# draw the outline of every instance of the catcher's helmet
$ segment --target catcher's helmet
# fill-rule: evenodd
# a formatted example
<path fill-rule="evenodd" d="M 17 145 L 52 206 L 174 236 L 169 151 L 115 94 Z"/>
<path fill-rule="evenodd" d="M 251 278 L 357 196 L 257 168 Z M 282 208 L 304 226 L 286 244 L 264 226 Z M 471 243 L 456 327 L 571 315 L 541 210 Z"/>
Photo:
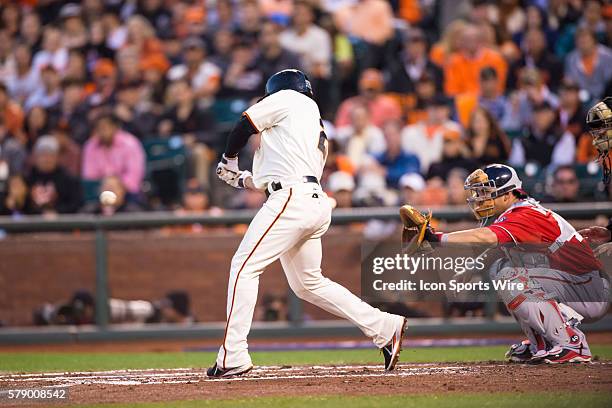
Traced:
<path fill-rule="evenodd" d="M 304 94 L 312 98 L 313 96 L 312 86 L 308 78 L 302 71 L 295 69 L 287 69 L 278 72 L 270 77 L 267 82 L 265 88 L 265 97 L 282 90 L 293 90 Z"/>
<path fill-rule="evenodd" d="M 476 218 L 484 222 L 490 217 L 494 215 L 494 199 L 515 190 L 522 189 L 522 183 L 516 172 L 512 167 L 501 164 L 493 164 L 487 166 L 483 169 L 476 170 L 468 176 L 463 187 L 470 192 L 467 200 L 470 207 Z"/>
<path fill-rule="evenodd" d="M 589 109 L 586 119 L 587 126 L 593 138 L 593 146 L 598 150 L 599 158 L 603 168 L 604 181 L 606 184 L 610 182 L 611 169 L 612 165 L 610 155 L 610 151 L 612 148 L 612 97 L 607 97 L 602 100 Z"/>

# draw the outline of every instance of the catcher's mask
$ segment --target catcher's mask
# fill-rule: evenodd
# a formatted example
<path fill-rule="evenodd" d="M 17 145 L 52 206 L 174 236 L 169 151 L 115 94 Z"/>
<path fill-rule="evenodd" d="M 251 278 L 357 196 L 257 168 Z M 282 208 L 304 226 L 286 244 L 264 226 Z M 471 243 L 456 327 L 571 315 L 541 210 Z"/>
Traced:
<path fill-rule="evenodd" d="M 612 97 L 607 97 L 602 101 L 597 103 L 588 111 L 586 121 L 587 126 L 593 138 L 593 145 L 597 150 L 599 155 L 598 158 L 602 166 L 603 172 L 603 180 L 605 184 L 609 184 L 611 175 L 612 161 L 610 154 L 612 147 Z"/>
<path fill-rule="evenodd" d="M 481 169 L 476 170 L 469 175 L 466 180 L 464 185 L 464 189 L 469 191 L 469 195 L 467 201 L 470 208 L 481 224 L 485 224 L 489 218 L 495 215 L 495 205 L 494 200 L 497 198 L 522 187 L 522 183 L 515 170 L 511 167 L 500 164 L 493 164 Z"/>

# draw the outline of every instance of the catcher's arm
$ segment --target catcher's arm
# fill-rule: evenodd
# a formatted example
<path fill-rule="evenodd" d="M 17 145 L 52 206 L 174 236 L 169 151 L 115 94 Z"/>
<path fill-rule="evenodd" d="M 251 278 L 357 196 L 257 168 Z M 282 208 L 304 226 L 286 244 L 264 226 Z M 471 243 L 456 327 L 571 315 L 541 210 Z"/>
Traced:
<path fill-rule="evenodd" d="M 432 242 L 455 243 L 482 243 L 495 244 L 498 242 L 497 235 L 488 228 L 479 228 L 460 231 L 449 233 L 436 233 L 429 224 L 431 219 L 431 213 L 424 215 L 413 207 L 409 205 L 405 205 L 400 208 L 400 216 L 404 227 L 402 233 L 402 244 L 405 252 L 410 254 L 418 250 L 422 245 L 424 241 Z"/>
<path fill-rule="evenodd" d="M 476 228 L 472 229 L 454 232 L 443 234 L 442 241 L 446 243 L 474 243 L 497 244 L 498 240 L 497 235 L 488 228 Z"/>

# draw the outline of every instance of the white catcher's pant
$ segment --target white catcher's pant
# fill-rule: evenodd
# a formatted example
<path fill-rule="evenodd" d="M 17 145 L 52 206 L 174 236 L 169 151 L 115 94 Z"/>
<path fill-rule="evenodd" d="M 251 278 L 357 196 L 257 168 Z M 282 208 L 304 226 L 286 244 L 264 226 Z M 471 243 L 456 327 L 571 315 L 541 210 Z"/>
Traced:
<path fill-rule="evenodd" d="M 359 327 L 380 348 L 390 342 L 395 330 L 402 321 L 402 317 L 383 312 L 367 304 L 338 284 L 324 277 L 320 268 L 322 256 L 321 237 L 328 229 L 331 217 L 331 207 L 329 199 L 317 183 L 298 183 L 273 193 L 253 219 L 241 243 L 232 260 L 228 287 L 227 322 L 223 343 L 218 353 L 217 364 L 223 368 L 240 366 L 251 363 L 247 342 L 257 298 L 259 277 L 266 267 L 279 258 L 291 289 L 301 298 L 335 315 L 349 320 Z"/>

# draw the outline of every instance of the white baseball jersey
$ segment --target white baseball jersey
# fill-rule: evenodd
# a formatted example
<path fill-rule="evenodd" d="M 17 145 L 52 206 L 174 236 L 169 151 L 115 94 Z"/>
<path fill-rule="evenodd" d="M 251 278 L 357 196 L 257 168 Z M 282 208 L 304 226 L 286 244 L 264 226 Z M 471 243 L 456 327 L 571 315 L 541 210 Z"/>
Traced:
<path fill-rule="evenodd" d="M 299 180 L 304 176 L 314 176 L 320 179 L 325 162 L 327 149 L 318 107 L 316 103 L 310 97 L 292 90 L 282 90 L 267 97 L 246 110 L 245 114 L 254 126 L 261 134 L 261 143 L 259 149 L 255 152 L 252 171 L 254 184 L 258 188 L 265 188 L 269 182 L 281 180 Z"/>
<path fill-rule="evenodd" d="M 321 237 L 329 228 L 332 208 L 329 199 L 318 183 L 303 182 L 302 176 L 321 177 L 327 153 L 327 142 L 316 103 L 309 97 L 293 90 L 283 90 L 266 97 L 244 113 L 261 135 L 261 144 L 254 157 L 253 170 L 254 185 L 261 188 L 274 181 L 280 181 L 283 187 L 271 193 L 251 222 L 231 262 L 227 296 L 227 321 L 222 345 L 217 356 L 217 365 L 223 369 L 252 366 L 247 340 L 257 300 L 259 277 L 268 265 L 280 259 L 289 284 L 297 296 L 355 324 L 380 348 L 390 342 L 398 328 L 403 327 L 403 317 L 389 314 L 372 307 L 340 285 L 324 277 L 321 270 L 322 249 Z"/>

